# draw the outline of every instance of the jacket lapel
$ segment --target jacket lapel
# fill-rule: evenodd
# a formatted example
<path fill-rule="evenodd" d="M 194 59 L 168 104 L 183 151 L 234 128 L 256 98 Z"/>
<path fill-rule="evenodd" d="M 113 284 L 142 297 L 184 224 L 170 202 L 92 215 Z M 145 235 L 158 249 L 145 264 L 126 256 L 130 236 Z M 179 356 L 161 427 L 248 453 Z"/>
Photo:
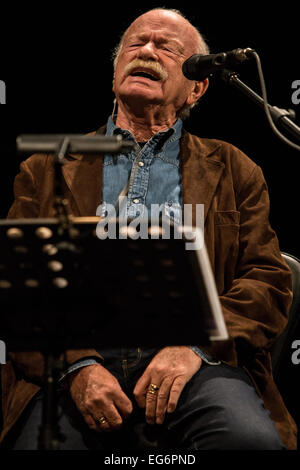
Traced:
<path fill-rule="evenodd" d="M 63 166 L 63 175 L 67 185 L 76 203 L 79 213 L 73 215 L 86 216 L 96 216 L 97 207 L 102 203 L 102 183 L 103 161 L 103 155 L 89 155 L 69 154 L 67 161 Z M 87 135 L 104 134 L 107 126 L 103 126 L 95 132 L 88 133 Z"/>
<path fill-rule="evenodd" d="M 224 164 L 211 156 L 217 152 L 220 145 L 218 142 L 201 139 L 200 144 L 198 138 L 184 131 L 181 143 L 182 181 L 183 203 L 195 205 L 198 204 L 204 204 L 204 216 L 206 220 L 207 214 L 224 168 Z M 103 156 L 99 155 L 78 155 L 72 154 L 66 163 L 63 167 L 63 174 L 67 185 L 77 205 L 80 216 L 95 216 L 97 207 L 102 201 L 102 186 Z M 105 131 L 105 126 L 96 131 L 102 135 Z"/>
<path fill-rule="evenodd" d="M 78 208 L 79 213 L 75 215 L 84 216 L 96 216 L 96 210 L 99 204 L 101 204 L 102 192 L 102 180 L 103 158 L 101 155 L 80 155 L 76 156 L 72 155 L 72 160 L 69 160 L 63 167 L 63 175 L 67 185 L 73 197 Z"/>
<path fill-rule="evenodd" d="M 192 204 L 193 206 L 197 204 L 204 204 L 204 220 L 206 219 L 208 211 L 210 207 L 225 165 L 216 158 L 211 157 L 216 154 L 221 144 L 217 141 L 202 139 L 199 143 L 199 139 L 184 131 L 181 144 L 182 180 L 183 204 Z"/>

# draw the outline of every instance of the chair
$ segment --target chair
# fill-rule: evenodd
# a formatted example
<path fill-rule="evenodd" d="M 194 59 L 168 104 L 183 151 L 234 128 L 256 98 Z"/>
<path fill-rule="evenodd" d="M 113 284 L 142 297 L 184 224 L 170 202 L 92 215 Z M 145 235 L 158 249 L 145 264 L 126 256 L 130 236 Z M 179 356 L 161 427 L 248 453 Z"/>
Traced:
<path fill-rule="evenodd" d="M 286 364 L 287 357 L 291 357 L 291 344 L 296 332 L 297 325 L 299 324 L 300 314 L 300 260 L 293 255 L 282 252 L 283 259 L 285 260 L 292 273 L 292 281 L 293 299 L 289 314 L 288 324 L 283 332 L 277 340 L 272 349 L 271 354 L 273 370 L 273 377 L 278 385 L 280 381 L 280 377 L 283 365 Z"/>
<path fill-rule="evenodd" d="M 295 379 L 298 372 L 295 368 L 300 366 L 292 364 L 292 355 L 293 351 L 291 347 L 294 339 L 299 338 L 300 314 L 300 260 L 294 256 L 286 253 L 281 254 L 288 265 L 292 273 L 292 281 L 293 299 L 289 314 L 288 324 L 283 332 L 274 345 L 271 354 L 274 378 L 285 404 L 292 415 L 299 429 L 300 429 L 300 421 L 299 394 L 300 390 L 299 386 L 299 382 Z M 300 448 L 300 435 L 298 432 L 298 448 Z"/>

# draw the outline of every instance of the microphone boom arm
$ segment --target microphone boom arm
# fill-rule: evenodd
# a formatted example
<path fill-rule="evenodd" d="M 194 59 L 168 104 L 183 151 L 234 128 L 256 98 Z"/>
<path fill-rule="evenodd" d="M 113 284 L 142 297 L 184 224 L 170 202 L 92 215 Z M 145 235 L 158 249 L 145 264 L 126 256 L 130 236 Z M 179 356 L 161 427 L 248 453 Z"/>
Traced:
<path fill-rule="evenodd" d="M 280 125 L 287 131 L 296 139 L 300 142 L 300 128 L 290 119 L 294 119 L 294 112 L 291 110 L 287 110 L 283 109 L 267 104 L 268 108 L 273 120 L 276 124 Z M 255 92 L 248 86 L 240 80 L 238 75 L 236 72 L 226 69 L 225 69 L 220 72 L 220 78 L 228 84 L 233 86 L 240 91 L 249 98 L 256 104 L 260 107 L 264 109 L 264 99 Z"/>

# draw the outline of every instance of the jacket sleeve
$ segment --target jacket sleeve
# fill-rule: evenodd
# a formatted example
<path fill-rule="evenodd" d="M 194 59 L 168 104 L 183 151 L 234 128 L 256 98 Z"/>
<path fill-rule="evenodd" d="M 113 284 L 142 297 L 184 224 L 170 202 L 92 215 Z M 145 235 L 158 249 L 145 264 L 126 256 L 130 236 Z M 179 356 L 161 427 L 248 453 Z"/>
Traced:
<path fill-rule="evenodd" d="M 255 166 L 249 177 L 242 186 L 237 196 L 237 209 L 240 213 L 239 254 L 234 279 L 229 289 L 220 296 L 221 304 L 230 337 L 234 339 L 235 347 L 248 349 L 247 353 L 263 349 L 269 349 L 283 330 L 287 323 L 288 312 L 292 301 L 291 280 L 291 272 L 282 258 L 277 237 L 269 222 L 269 198 L 267 186 L 260 167 Z"/>
<path fill-rule="evenodd" d="M 19 173 L 16 177 L 14 183 L 14 194 L 15 198 L 6 218 L 36 218 L 39 214 L 39 201 L 34 168 L 38 166 L 39 174 L 41 171 L 40 164 L 38 164 L 42 160 L 33 156 L 21 163 Z M 42 381 L 44 370 L 44 359 L 42 354 L 38 351 L 27 351 L 25 352 L 8 352 L 9 359 L 13 362 L 14 368 L 20 373 L 29 381 L 38 382 Z M 60 358 L 65 361 L 67 367 L 72 364 L 83 359 L 91 358 L 97 362 L 101 362 L 102 358 L 95 349 L 67 350 Z"/>
<path fill-rule="evenodd" d="M 8 213 L 8 218 L 33 218 L 38 217 L 39 211 L 39 203 L 37 197 L 37 192 L 33 174 L 31 170 L 29 165 L 26 161 L 22 162 L 20 166 L 20 170 L 19 174 L 15 177 L 14 184 L 14 194 L 15 198 L 13 203 Z"/>

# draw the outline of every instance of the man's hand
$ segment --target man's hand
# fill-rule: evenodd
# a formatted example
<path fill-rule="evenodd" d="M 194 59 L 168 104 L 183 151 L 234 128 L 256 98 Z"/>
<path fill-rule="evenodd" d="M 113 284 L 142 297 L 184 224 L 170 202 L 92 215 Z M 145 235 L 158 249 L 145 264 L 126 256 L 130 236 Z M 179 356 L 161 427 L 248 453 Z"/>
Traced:
<path fill-rule="evenodd" d="M 132 404 L 130 400 L 123 391 L 118 381 L 109 371 L 99 364 L 83 367 L 74 373 L 70 379 L 70 393 L 76 405 L 90 428 L 96 431 L 108 431 L 120 428 L 124 419 L 128 417 L 132 411 Z"/>
<path fill-rule="evenodd" d="M 174 347 L 167 347 L 159 351 L 150 363 L 136 384 L 134 391 L 134 395 L 137 403 L 140 407 L 145 408 L 146 420 L 148 424 L 162 424 L 164 420 L 166 412 L 171 413 L 175 410 L 182 391 L 185 385 L 199 369 L 202 363 L 202 359 L 187 346 L 176 346 Z M 157 393 L 149 393 L 148 389 L 151 383 L 159 387 Z"/>

